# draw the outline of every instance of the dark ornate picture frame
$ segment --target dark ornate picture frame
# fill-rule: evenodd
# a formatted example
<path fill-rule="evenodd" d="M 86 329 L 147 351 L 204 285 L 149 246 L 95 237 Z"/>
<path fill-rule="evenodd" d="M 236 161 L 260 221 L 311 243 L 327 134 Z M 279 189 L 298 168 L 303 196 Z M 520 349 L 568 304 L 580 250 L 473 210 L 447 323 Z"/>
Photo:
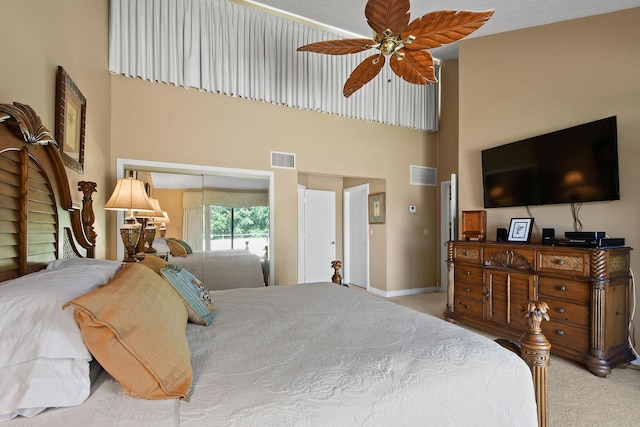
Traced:
<path fill-rule="evenodd" d="M 369 224 L 385 224 L 385 192 L 370 194 L 368 198 Z"/>
<path fill-rule="evenodd" d="M 58 143 L 64 164 L 71 169 L 80 174 L 84 173 L 85 128 L 86 114 L 86 99 L 67 73 L 62 66 L 58 66 L 57 72 L 56 85 L 55 128 L 55 138 Z"/>

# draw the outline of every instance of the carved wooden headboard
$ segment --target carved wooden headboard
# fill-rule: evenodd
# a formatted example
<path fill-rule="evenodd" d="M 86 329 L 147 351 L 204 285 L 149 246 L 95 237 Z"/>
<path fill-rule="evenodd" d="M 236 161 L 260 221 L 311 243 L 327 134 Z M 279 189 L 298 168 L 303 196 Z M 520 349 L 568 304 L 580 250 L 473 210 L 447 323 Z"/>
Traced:
<path fill-rule="evenodd" d="M 0 281 L 11 279 L 42 269 L 49 261 L 61 258 L 95 256 L 95 233 L 93 229 L 94 216 L 91 196 L 96 190 L 95 182 L 83 181 L 78 182 L 78 190 L 83 192 L 83 211 L 73 208 L 69 183 L 57 144 L 51 134 L 42 124 L 40 119 L 31 107 L 22 103 L 0 104 Z"/>

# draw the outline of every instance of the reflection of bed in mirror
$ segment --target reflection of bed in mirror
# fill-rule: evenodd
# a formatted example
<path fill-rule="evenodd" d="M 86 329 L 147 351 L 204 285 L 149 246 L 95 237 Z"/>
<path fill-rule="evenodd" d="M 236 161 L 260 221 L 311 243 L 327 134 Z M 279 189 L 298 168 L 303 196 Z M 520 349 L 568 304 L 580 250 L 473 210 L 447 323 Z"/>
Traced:
<path fill-rule="evenodd" d="M 250 257 L 243 251 L 243 261 L 234 260 L 234 262 L 248 262 L 261 268 L 259 287 L 273 282 L 274 269 L 270 264 L 273 251 L 273 224 L 272 171 L 266 171 L 224 168 L 215 166 L 201 166 L 128 159 L 117 159 L 117 174 L 132 175 L 148 184 L 148 192 L 159 201 L 160 206 L 170 219 L 166 224 L 156 218 L 155 223 L 161 223 L 162 232 L 155 237 L 173 237 L 189 242 L 196 255 L 189 255 L 187 260 L 170 257 L 170 262 L 175 265 L 187 264 L 196 272 L 201 271 L 196 276 L 205 283 L 210 282 L 212 289 L 231 286 L 220 280 L 220 272 L 210 266 L 203 266 L 204 259 L 210 259 L 218 249 L 248 249 L 257 257 Z M 234 281 L 233 286 L 256 287 L 258 275 L 252 267 L 251 278 L 248 284 L 238 286 L 239 281 Z M 220 218 L 225 218 L 225 214 L 241 222 L 241 227 L 226 226 Z M 244 209 L 257 206 L 259 212 L 256 217 Z M 256 229 L 245 230 L 247 224 L 256 224 Z M 211 280 L 207 278 L 208 271 L 213 271 L 215 275 Z M 162 254 L 167 249 L 157 248 L 155 242 L 153 247 Z M 243 222 L 247 215 L 251 215 L 251 222 Z M 229 264 L 228 257 L 220 261 Z M 266 208 L 267 219 L 264 218 Z"/>
<path fill-rule="evenodd" d="M 262 287 L 269 283 L 265 281 L 265 271 L 263 271 L 263 263 L 261 258 L 247 250 L 239 249 L 199 251 L 195 250 L 190 253 L 177 254 L 168 247 L 167 243 L 168 239 L 156 238 L 153 245 L 158 254 L 169 253 L 168 260 L 170 264 L 179 266 L 187 270 L 202 282 L 210 290 L 220 290 L 238 288 L 247 288 Z M 174 256 L 174 254 L 183 256 Z"/>

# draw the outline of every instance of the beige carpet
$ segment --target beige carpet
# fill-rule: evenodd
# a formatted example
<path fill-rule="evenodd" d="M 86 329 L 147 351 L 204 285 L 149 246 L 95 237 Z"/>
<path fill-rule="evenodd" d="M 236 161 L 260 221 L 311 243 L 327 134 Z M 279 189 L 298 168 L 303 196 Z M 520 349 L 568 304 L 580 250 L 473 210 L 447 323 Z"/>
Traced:
<path fill-rule="evenodd" d="M 631 365 L 614 369 L 606 378 L 596 377 L 580 365 L 558 356 L 552 355 L 549 373 L 549 399 L 550 425 L 554 427 L 563 427 L 610 426 L 623 427 L 640 426 L 640 370 Z M 389 298 L 389 300 L 416 310 L 430 314 L 441 318 L 446 305 L 446 292 L 428 293 L 401 297 Z"/>

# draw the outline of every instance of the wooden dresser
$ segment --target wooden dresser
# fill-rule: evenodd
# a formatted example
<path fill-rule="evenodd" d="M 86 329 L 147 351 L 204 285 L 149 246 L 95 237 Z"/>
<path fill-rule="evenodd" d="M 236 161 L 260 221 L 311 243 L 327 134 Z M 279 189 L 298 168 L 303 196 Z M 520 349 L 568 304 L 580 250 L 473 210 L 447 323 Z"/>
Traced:
<path fill-rule="evenodd" d="M 536 244 L 466 241 L 451 241 L 447 245 L 448 273 L 448 292 L 445 319 L 452 321 L 458 321 L 502 337 L 518 339 L 526 327 L 526 321 L 520 317 L 520 303 L 530 300 L 539 300 L 548 303 L 551 321 L 542 323 L 542 329 L 552 346 L 552 353 L 583 363 L 594 375 L 605 376 L 616 366 L 633 359 L 628 344 L 629 292 L 629 248 L 586 248 L 560 247 Z"/>

